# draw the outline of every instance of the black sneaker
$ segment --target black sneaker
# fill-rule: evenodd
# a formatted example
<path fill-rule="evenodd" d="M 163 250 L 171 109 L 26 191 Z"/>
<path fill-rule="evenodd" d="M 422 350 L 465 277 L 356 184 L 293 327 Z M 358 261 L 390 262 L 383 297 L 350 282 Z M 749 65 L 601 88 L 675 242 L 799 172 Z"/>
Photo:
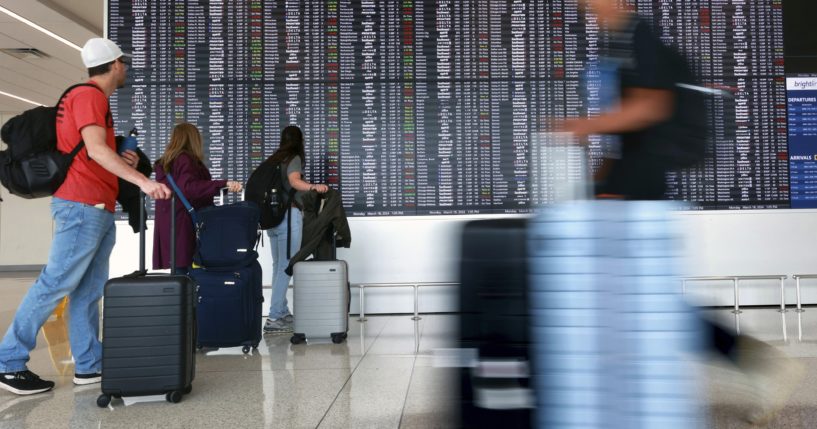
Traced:
<path fill-rule="evenodd" d="M 87 385 L 91 384 L 100 383 L 102 378 L 102 373 L 80 374 L 75 374 L 73 381 L 74 385 Z"/>
<path fill-rule="evenodd" d="M 20 395 L 30 395 L 45 392 L 50 390 L 55 386 L 54 382 L 42 380 L 39 376 L 28 370 L 9 373 L 0 373 L 0 387 L 13 393 Z"/>

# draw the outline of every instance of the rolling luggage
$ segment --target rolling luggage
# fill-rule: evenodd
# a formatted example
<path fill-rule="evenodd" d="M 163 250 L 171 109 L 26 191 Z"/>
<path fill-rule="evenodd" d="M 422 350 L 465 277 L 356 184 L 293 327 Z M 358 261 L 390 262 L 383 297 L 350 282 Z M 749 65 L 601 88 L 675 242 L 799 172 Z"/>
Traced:
<path fill-rule="evenodd" d="M 472 367 L 460 369 L 460 404 L 461 422 L 464 427 L 530 427 L 533 392 L 530 381 L 530 366 L 528 300 L 528 271 L 526 238 L 527 220 L 523 219 L 472 220 L 466 224 L 462 234 L 460 272 L 460 319 L 459 348 L 477 351 Z"/>
<path fill-rule="evenodd" d="M 695 311 L 684 302 L 678 279 L 680 225 L 669 210 L 673 203 L 658 201 L 600 201 L 558 204 L 545 210 L 531 223 L 529 240 L 531 271 L 531 348 L 537 404 L 534 420 L 537 427 L 583 428 L 590 427 L 625 428 L 704 428 L 693 360 L 689 359 L 701 337 Z"/>
<path fill-rule="evenodd" d="M 197 286 L 197 348 L 242 346 L 245 354 L 258 347 L 262 333 L 262 271 L 254 247 L 260 235 L 258 231 L 259 209 L 255 204 L 242 202 L 223 206 L 224 194 L 219 205 L 196 211 L 186 199 L 170 174 L 167 180 L 190 214 L 195 225 L 198 241 L 194 261 L 196 268 L 191 269 L 191 275 Z"/>
<path fill-rule="evenodd" d="M 190 393 L 195 373 L 195 286 L 192 280 L 184 275 L 147 275 L 145 268 L 145 239 L 144 222 L 140 222 L 140 270 L 132 274 L 110 280 L 105 284 L 104 297 L 101 394 L 96 401 L 98 406 L 107 407 L 113 397 L 165 394 L 169 402 L 178 403 L 184 394 Z M 175 237 L 175 221 L 171 221 L 171 237 Z M 140 219 L 144 221 L 144 205 L 140 204 Z M 171 255 L 175 255 L 175 242 L 171 240 Z M 176 266 L 173 259 L 170 266 Z"/>
<path fill-rule="evenodd" d="M 248 353 L 259 346 L 262 336 L 262 304 L 264 300 L 262 293 L 262 269 L 258 261 L 254 260 L 248 266 L 226 271 L 218 271 L 196 268 L 192 270 L 191 275 L 198 286 L 197 308 L 198 332 L 198 347 L 224 347 L 243 346 L 243 352 Z"/>
<path fill-rule="evenodd" d="M 330 337 L 333 343 L 338 344 L 343 342 L 347 338 L 350 297 L 347 264 L 343 260 L 319 261 L 310 260 L 296 263 L 293 271 L 294 287 L 294 299 L 296 314 L 294 324 L 294 332 L 291 338 L 293 344 L 303 343 L 308 338 Z"/>

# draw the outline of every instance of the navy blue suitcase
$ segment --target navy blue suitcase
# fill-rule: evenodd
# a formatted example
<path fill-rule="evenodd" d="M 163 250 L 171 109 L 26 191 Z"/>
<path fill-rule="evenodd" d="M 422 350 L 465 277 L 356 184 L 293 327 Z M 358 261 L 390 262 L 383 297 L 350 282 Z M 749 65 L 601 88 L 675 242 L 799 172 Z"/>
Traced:
<path fill-rule="evenodd" d="M 220 271 L 197 268 L 192 270 L 191 275 L 197 284 L 197 320 L 198 326 L 197 339 L 199 347 L 228 347 L 243 346 L 244 353 L 248 353 L 251 348 L 257 348 L 262 336 L 262 270 L 258 261 L 253 261 L 248 265 L 238 269 Z"/>

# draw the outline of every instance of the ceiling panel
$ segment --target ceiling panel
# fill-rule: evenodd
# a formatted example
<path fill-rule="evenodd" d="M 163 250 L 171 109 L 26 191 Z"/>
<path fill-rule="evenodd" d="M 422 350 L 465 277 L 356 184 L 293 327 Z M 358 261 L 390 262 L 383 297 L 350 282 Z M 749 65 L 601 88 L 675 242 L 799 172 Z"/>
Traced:
<path fill-rule="evenodd" d="M 83 26 L 90 31 L 96 34 L 102 35 L 103 31 L 104 13 L 104 4 L 105 0 L 36 0 L 40 3 L 52 9 L 74 21 L 78 24 Z"/>
<path fill-rule="evenodd" d="M 11 73 L 18 73 L 42 83 L 47 86 L 53 86 L 59 88 L 76 81 L 78 76 L 81 78 L 85 76 L 85 72 L 78 72 L 71 76 L 67 76 L 63 73 L 58 72 L 59 66 L 59 60 L 34 58 L 35 59 L 20 59 L 4 53 L 0 53 L 0 69 L 3 70 L 0 76 L 6 76 Z"/>
<path fill-rule="evenodd" d="M 46 104 L 52 104 L 68 85 L 87 80 L 87 72 L 81 61 L 79 51 L 3 13 L 0 13 L 0 48 L 36 48 L 51 57 L 20 59 L 0 52 L 0 90 Z M 0 5 L 40 25 L 80 46 L 89 38 L 100 37 L 101 33 L 104 5 L 102 0 L 0 0 Z M 0 95 L 0 112 L 16 112 L 30 108 L 31 105 Z"/>

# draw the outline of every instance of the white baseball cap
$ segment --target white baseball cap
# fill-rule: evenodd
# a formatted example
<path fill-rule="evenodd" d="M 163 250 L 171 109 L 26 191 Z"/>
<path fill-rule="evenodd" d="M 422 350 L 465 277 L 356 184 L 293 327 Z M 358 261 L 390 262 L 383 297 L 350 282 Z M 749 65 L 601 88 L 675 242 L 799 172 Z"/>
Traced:
<path fill-rule="evenodd" d="M 87 41 L 82 49 L 81 54 L 82 60 L 87 69 L 111 62 L 123 56 L 129 57 L 130 55 L 124 54 L 118 46 L 111 40 L 104 38 L 92 38 Z"/>

